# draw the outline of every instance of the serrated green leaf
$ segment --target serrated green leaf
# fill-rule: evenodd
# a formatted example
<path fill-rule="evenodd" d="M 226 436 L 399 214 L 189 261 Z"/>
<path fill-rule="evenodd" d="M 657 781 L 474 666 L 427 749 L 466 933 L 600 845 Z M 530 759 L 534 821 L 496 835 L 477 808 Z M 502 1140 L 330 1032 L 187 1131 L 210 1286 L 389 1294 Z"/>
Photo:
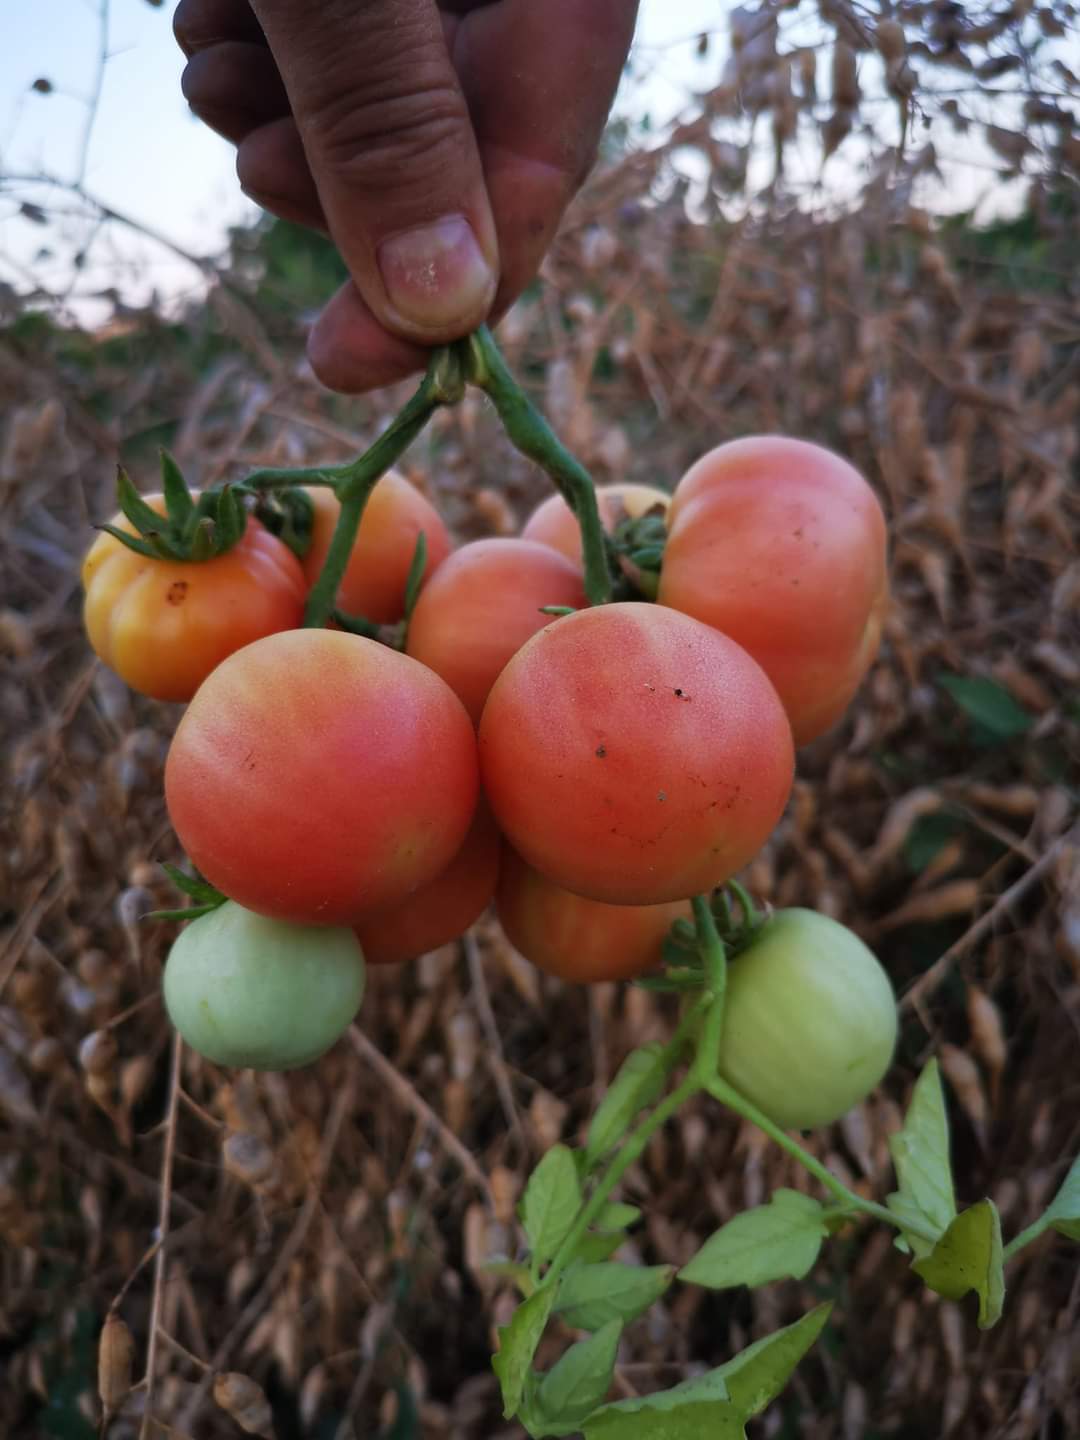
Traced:
<path fill-rule="evenodd" d="M 992 1200 L 986 1199 L 970 1207 L 954 1219 L 928 1256 L 915 1261 L 912 1267 L 935 1292 L 949 1299 L 958 1300 L 972 1290 L 977 1294 L 979 1303 L 978 1325 L 981 1330 L 991 1328 L 1001 1316 L 1005 1288 L 1000 1218 Z"/>
<path fill-rule="evenodd" d="M 818 1307 L 791 1326 L 755 1343 L 724 1366 L 658 1394 L 612 1403 L 594 1412 L 583 1425 L 585 1440 L 714 1440 L 745 1440 L 745 1421 L 761 1412 L 783 1388 L 799 1361 L 817 1338 L 831 1311 L 831 1303 Z"/>
<path fill-rule="evenodd" d="M 1060 1233 L 1074 1240 L 1080 1240 L 1080 1156 L 1073 1161 L 1062 1185 L 1051 1202 L 1043 1218 Z"/>
<path fill-rule="evenodd" d="M 575 1157 L 567 1146 L 559 1144 L 548 1151 L 530 1176 L 520 1207 L 520 1212 L 534 1262 L 539 1265 L 552 1258 L 573 1224 L 582 1203 L 581 1186 Z"/>
<path fill-rule="evenodd" d="M 937 676 L 937 682 L 956 702 L 969 717 L 998 740 L 1007 740 L 1026 733 L 1034 723 L 1034 717 L 1015 700 L 1009 691 L 996 682 L 984 677 L 966 677 L 944 673 Z"/>
<path fill-rule="evenodd" d="M 597 1109 L 589 1126 L 585 1150 L 588 1164 L 590 1168 L 620 1140 L 637 1114 L 657 1099 L 663 1089 L 665 1074 L 660 1060 L 664 1047 L 658 1043 L 652 1043 L 631 1052 L 622 1064 Z"/>
<path fill-rule="evenodd" d="M 162 448 L 160 454 L 163 494 L 165 499 L 168 516 L 174 530 L 179 533 L 183 532 L 194 510 L 194 502 L 187 484 L 178 464 L 168 451 Z"/>
<path fill-rule="evenodd" d="M 587 1338 L 571 1346 L 541 1381 L 537 1394 L 538 1408 L 547 1420 L 546 1433 L 559 1436 L 572 1434 L 580 1430 L 581 1424 L 601 1403 L 610 1387 L 622 1326 L 618 1319 L 613 1319 Z"/>
<path fill-rule="evenodd" d="M 565 1272 L 560 1283 L 554 1308 L 568 1325 L 578 1329 L 598 1330 L 613 1320 L 628 1324 L 648 1309 L 667 1289 L 675 1273 L 672 1266 L 641 1267 L 614 1262 L 603 1262 L 598 1264 L 578 1265 Z"/>
<path fill-rule="evenodd" d="M 623 1230 L 637 1223 L 641 1218 L 641 1208 L 622 1202 L 609 1202 L 601 1210 L 593 1224 L 596 1229 L 602 1231 Z"/>
<path fill-rule="evenodd" d="M 539 1290 L 516 1309 L 508 1325 L 498 1328 L 499 1348 L 492 1360 L 492 1367 L 500 1383 L 504 1407 L 504 1418 L 511 1419 L 520 1406 L 533 1358 L 551 1311 L 555 1294 L 554 1285 Z"/>
<path fill-rule="evenodd" d="M 887 1203 L 900 1219 L 919 1220 L 939 1237 L 957 1215 L 949 1154 L 949 1132 L 943 1092 L 936 1060 L 931 1059 L 924 1068 L 916 1083 L 902 1130 L 890 1137 L 889 1144 L 899 1182 L 899 1192 L 886 1198 Z M 905 1230 L 905 1238 L 918 1256 L 929 1253 L 930 1246 L 925 1240 Z"/>
<path fill-rule="evenodd" d="M 511 1280 L 524 1298 L 528 1298 L 535 1292 L 528 1266 L 519 1262 L 504 1260 L 491 1260 L 484 1263 L 482 1268 L 485 1273 L 499 1278 Z"/>
<path fill-rule="evenodd" d="M 407 625 L 411 617 L 419 596 L 427 560 L 427 548 L 426 533 L 422 530 L 418 533 L 406 582 L 404 600 L 404 617 Z"/>
<path fill-rule="evenodd" d="M 739 1214 L 712 1235 L 679 1274 L 680 1280 L 717 1290 L 740 1285 L 759 1286 L 784 1278 L 802 1279 L 814 1265 L 827 1231 L 822 1207 L 815 1199 L 792 1190 L 778 1189 L 769 1202 Z"/>

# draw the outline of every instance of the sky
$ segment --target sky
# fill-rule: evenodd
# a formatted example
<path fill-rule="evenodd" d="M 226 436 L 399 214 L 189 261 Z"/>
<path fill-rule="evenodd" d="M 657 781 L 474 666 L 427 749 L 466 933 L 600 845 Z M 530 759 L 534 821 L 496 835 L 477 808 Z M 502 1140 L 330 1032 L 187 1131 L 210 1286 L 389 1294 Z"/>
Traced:
<path fill-rule="evenodd" d="M 184 60 L 170 32 L 174 0 L 43 0 L 38 5 L 4 0 L 3 44 L 0 48 L 0 176 L 46 173 L 68 181 L 79 178 L 94 197 L 195 255 L 221 253 L 228 227 L 254 219 L 258 209 L 243 197 L 236 182 L 232 147 L 199 123 L 190 113 L 178 87 Z M 35 224 L 0 192 L 0 279 L 24 290 L 35 283 L 76 297 L 73 312 L 85 318 L 109 309 L 84 298 L 113 284 L 130 303 L 145 303 L 151 292 L 174 297 L 199 291 L 203 283 L 197 268 L 121 226 L 110 225 L 95 236 L 89 264 L 74 276 L 70 256 L 85 243 L 89 228 L 70 198 L 48 189 L 20 187 L 18 196 L 49 208 L 50 225 Z M 717 0 L 642 0 L 633 56 L 634 80 L 622 90 L 615 106 L 662 124 L 683 110 L 694 89 L 703 90 L 716 83 L 727 51 L 727 4 Z M 842 192 L 848 161 L 843 152 L 830 163 L 830 185 Z M 84 162 L 83 150 L 90 99 L 100 81 L 100 93 Z M 716 36 L 706 57 L 696 56 L 696 37 L 707 30 Z M 102 7 L 108 18 L 107 62 L 100 68 Z M 34 81 L 48 79 L 51 93 L 36 93 Z"/>

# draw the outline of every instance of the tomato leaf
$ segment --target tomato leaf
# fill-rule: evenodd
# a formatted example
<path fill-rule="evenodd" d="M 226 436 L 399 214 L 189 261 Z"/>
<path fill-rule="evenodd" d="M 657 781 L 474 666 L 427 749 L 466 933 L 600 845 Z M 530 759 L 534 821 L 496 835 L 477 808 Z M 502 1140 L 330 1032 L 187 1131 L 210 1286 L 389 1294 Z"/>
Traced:
<path fill-rule="evenodd" d="M 672 1266 L 641 1267 L 612 1262 L 576 1266 L 564 1273 L 558 1291 L 554 1309 L 567 1324 L 575 1328 L 597 1331 L 614 1319 L 627 1325 L 651 1306 L 669 1286 L 675 1272 Z"/>
<path fill-rule="evenodd" d="M 542 1433 L 555 1436 L 569 1435 L 580 1431 L 582 1422 L 601 1404 L 610 1386 L 622 1327 L 619 1319 L 611 1319 L 594 1334 L 570 1347 L 541 1381 L 537 1394 L 537 1406 L 546 1423 Z"/>
<path fill-rule="evenodd" d="M 621 1231 L 613 1232 L 592 1232 L 584 1234 L 574 1247 L 571 1257 L 571 1261 L 589 1264 L 597 1263 L 608 1259 L 625 1243 L 627 1236 Z"/>
<path fill-rule="evenodd" d="M 912 1268 L 923 1278 L 931 1289 L 948 1299 L 958 1300 L 974 1289 L 979 1301 L 978 1325 L 981 1330 L 991 1328 L 1001 1316 L 1005 1288 L 1000 1218 L 992 1200 L 986 1199 L 965 1210 L 952 1221 L 929 1255 L 915 1261 Z"/>
<path fill-rule="evenodd" d="M 641 1219 L 641 1210 L 637 1207 L 629 1204 L 618 1202 L 611 1202 L 604 1206 L 594 1222 L 596 1228 L 601 1231 L 622 1230 L 636 1223 Z"/>
<path fill-rule="evenodd" d="M 524 1298 L 528 1298 L 535 1292 L 528 1266 L 520 1262 L 501 1259 L 486 1261 L 482 1267 L 484 1272 L 498 1278 L 511 1280 Z"/>
<path fill-rule="evenodd" d="M 548 1286 L 539 1290 L 516 1309 L 509 1323 L 498 1330 L 499 1348 L 492 1360 L 492 1367 L 500 1383 L 504 1407 L 504 1418 L 511 1419 L 520 1407 L 533 1358 L 548 1319 L 554 1299 L 554 1286 Z"/>
<path fill-rule="evenodd" d="M 520 1213 L 535 1264 L 540 1264 L 552 1258 L 573 1224 L 582 1202 L 581 1186 L 573 1154 L 567 1146 L 558 1144 L 548 1151 L 530 1177 L 520 1207 Z"/>
<path fill-rule="evenodd" d="M 419 596 L 427 560 L 427 544 L 425 532 L 422 530 L 418 533 L 406 582 L 404 598 L 404 618 L 407 625 L 410 620 Z"/>
<path fill-rule="evenodd" d="M 802 1279 L 814 1265 L 827 1232 L 821 1205 L 813 1198 L 789 1189 L 778 1190 L 767 1204 L 739 1214 L 713 1234 L 678 1275 L 681 1280 L 717 1290 L 741 1285 L 758 1286 L 783 1278 Z"/>
<path fill-rule="evenodd" d="M 916 1083 L 903 1128 L 891 1137 L 889 1143 L 899 1182 L 899 1191 L 887 1197 L 887 1204 L 902 1222 L 919 1224 L 939 1237 L 957 1215 L 949 1155 L 949 1132 L 943 1092 L 936 1060 L 932 1059 L 924 1068 Z M 925 1239 L 904 1228 L 904 1238 L 918 1256 L 927 1255 L 932 1247 Z"/>
<path fill-rule="evenodd" d="M 582 1426 L 586 1440 L 698 1440 L 707 1435 L 712 1440 L 745 1440 L 745 1421 L 761 1412 L 779 1394 L 800 1360 L 819 1335 L 831 1311 L 831 1304 L 818 1306 L 794 1324 L 759 1341 L 721 1367 L 658 1394 L 616 1402 L 594 1412 Z"/>
<path fill-rule="evenodd" d="M 937 684 L 950 695 L 965 713 L 995 740 L 1002 741 L 1014 738 L 1026 733 L 1034 723 L 1034 717 L 1015 700 L 1008 690 L 992 680 L 982 677 L 965 677 L 942 672 L 937 678 Z"/>
<path fill-rule="evenodd" d="M 656 1099 L 662 1091 L 665 1075 L 660 1059 L 664 1047 L 656 1042 L 633 1051 L 626 1057 L 594 1114 L 588 1130 L 585 1153 L 588 1167 L 592 1168 L 607 1151 L 617 1144 L 637 1114 Z"/>
<path fill-rule="evenodd" d="M 1080 1157 L 1076 1157 L 1062 1185 L 1042 1218 L 1048 1222 L 1057 1232 L 1071 1239 L 1080 1241 Z"/>

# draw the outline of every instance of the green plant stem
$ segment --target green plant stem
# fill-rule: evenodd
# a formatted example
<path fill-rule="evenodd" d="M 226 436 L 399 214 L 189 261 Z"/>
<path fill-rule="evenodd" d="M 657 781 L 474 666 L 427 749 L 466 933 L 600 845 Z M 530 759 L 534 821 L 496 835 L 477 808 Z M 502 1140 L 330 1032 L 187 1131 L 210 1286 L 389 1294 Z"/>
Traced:
<path fill-rule="evenodd" d="M 1022 1249 L 1043 1234 L 1048 1227 L 1044 1216 L 1040 1218 L 1020 1232 L 1003 1248 L 1003 1259 L 1006 1263 Z"/>
<path fill-rule="evenodd" d="M 902 1223 L 887 1207 L 868 1200 L 846 1186 L 802 1146 L 723 1079 L 717 1077 L 710 1080 L 706 1087 L 711 1095 L 729 1108 L 754 1123 L 816 1178 L 849 1209 L 855 1209 L 934 1244 L 940 1236 L 906 1222 Z"/>
<path fill-rule="evenodd" d="M 698 950 L 705 970 L 708 1008 L 693 1068 L 700 1085 L 704 1087 L 717 1076 L 727 981 L 727 964 L 725 947 L 720 938 L 707 896 L 695 896 L 691 901 L 695 924 Z"/>
<path fill-rule="evenodd" d="M 286 468 L 266 467 L 251 472 L 235 487 L 241 490 L 263 491 L 301 486 L 321 486 L 331 488 L 336 487 L 339 478 L 352 462 L 337 466 Z"/>
<path fill-rule="evenodd" d="M 334 488 L 341 507 L 322 570 L 308 597 L 304 621 L 305 627 L 323 627 L 334 610 L 337 593 L 351 554 L 367 499 L 379 480 L 423 428 L 438 406 L 455 403 L 460 399 L 464 384 L 459 356 L 453 347 L 441 347 L 433 352 L 429 366 L 421 385 L 387 429 L 364 454 L 354 461 L 335 470 Z"/>
<path fill-rule="evenodd" d="M 515 381 L 486 325 L 461 342 L 467 349 L 467 378 L 490 397 L 514 446 L 546 470 L 578 520 L 581 529 L 586 595 L 593 606 L 606 603 L 611 599 L 613 578 L 609 555 L 609 542 L 600 520 L 594 485 L 587 471 L 564 446 Z"/>
<path fill-rule="evenodd" d="M 625 1173 L 641 1156 L 653 1134 L 664 1125 L 681 1106 L 702 1088 L 692 1070 L 679 1086 L 674 1090 L 631 1132 L 599 1181 L 552 1260 L 542 1282 L 543 1287 L 554 1284 L 587 1229 L 599 1215 L 610 1195 Z"/>

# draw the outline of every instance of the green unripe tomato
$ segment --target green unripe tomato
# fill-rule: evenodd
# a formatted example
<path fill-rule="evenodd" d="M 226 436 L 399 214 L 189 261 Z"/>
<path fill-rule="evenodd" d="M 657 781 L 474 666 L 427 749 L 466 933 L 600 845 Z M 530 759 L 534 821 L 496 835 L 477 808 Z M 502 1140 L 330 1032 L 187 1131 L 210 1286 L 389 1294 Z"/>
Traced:
<path fill-rule="evenodd" d="M 185 1042 L 202 1055 L 220 1065 L 284 1071 L 314 1062 L 334 1044 L 356 1015 L 364 990 L 365 969 L 361 947 L 351 928 L 297 925 L 265 918 L 229 900 L 219 908 L 189 923 L 174 943 L 167 960 L 164 977 L 164 999 L 169 1016 Z"/>
<path fill-rule="evenodd" d="M 891 1064 L 897 1036 L 896 1000 L 889 978 L 872 952 L 847 928 L 822 914 L 794 907 L 774 913 L 751 945 L 730 966 L 720 1053 L 720 1075 L 784 1129 L 803 1129 L 832 1123 L 872 1092 Z"/>

